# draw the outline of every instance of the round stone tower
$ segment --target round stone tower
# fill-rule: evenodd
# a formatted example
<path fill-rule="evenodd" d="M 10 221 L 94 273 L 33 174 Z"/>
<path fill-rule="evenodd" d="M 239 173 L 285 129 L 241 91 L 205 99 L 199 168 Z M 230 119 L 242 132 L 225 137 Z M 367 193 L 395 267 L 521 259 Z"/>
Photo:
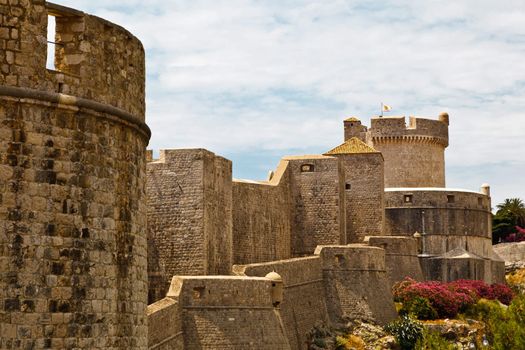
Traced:
<path fill-rule="evenodd" d="M 408 126 L 405 122 L 405 117 L 375 117 L 371 119 L 371 127 L 367 130 L 366 138 L 368 143 L 383 154 L 385 165 L 385 188 L 414 187 L 445 187 L 445 167 L 444 152 L 448 144 L 448 127 L 449 119 L 447 113 L 442 113 L 437 120 L 433 120 L 415 117 L 410 117 Z"/>
<path fill-rule="evenodd" d="M 147 301 L 145 179 L 145 150 L 151 133 L 144 122 L 144 51 L 140 42 L 124 29 L 102 19 L 40 0 L 3 1 L 0 20 L 0 129 L 0 349 L 24 348 L 147 349 L 147 330 L 145 311 Z M 46 39 L 48 17 L 56 21 L 55 45 L 48 45 Z M 54 70 L 46 69 L 46 52 L 54 53 Z"/>

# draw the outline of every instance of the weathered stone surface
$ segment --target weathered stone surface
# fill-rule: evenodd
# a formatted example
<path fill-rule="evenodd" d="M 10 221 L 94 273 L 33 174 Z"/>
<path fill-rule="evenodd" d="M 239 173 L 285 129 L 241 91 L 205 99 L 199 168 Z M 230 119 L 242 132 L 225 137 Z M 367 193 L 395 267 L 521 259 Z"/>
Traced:
<path fill-rule="evenodd" d="M 0 57 L 0 241 L 0 349 L 63 348 L 94 349 L 145 349 L 147 345 L 147 331 L 145 311 L 147 298 L 145 177 L 145 149 L 150 135 L 144 122 L 144 54 L 141 43 L 125 30 L 113 24 L 77 11 L 55 7 L 42 1 L 12 1 L 1 6 L 11 15 L 0 15 L 0 36 L 10 35 L 6 53 Z M 57 36 L 68 34 L 73 23 L 83 23 L 82 29 L 57 51 L 57 71 L 46 70 L 46 34 L 48 10 L 57 16 Z M 62 57 L 76 54 L 77 46 L 88 40 L 96 49 L 85 55 L 75 65 L 67 63 Z M 104 77 L 107 73 L 122 69 L 130 70 L 129 78 L 118 78 L 108 84 Z M 111 49 L 103 47 L 110 35 L 120 37 L 119 44 Z"/>
<path fill-rule="evenodd" d="M 169 342 L 176 346 L 180 345 L 179 335 L 182 331 L 183 349 L 250 349 L 287 350 L 291 349 L 285 334 L 279 311 L 274 305 L 272 290 L 276 282 L 266 278 L 231 276 L 186 276 L 184 277 L 174 277 L 166 298 L 148 307 L 148 317 L 151 323 L 150 330 L 154 326 L 163 327 L 167 330 L 154 332 L 156 338 L 150 338 L 150 349 L 169 349 L 165 344 Z M 167 322 L 161 324 L 162 319 Z M 175 346 L 171 349 L 180 349 Z"/>
<path fill-rule="evenodd" d="M 404 280 L 406 277 L 410 277 L 418 281 L 422 281 L 424 279 L 418 256 L 418 243 L 415 238 L 399 236 L 371 236 L 366 239 L 369 245 L 378 247 L 385 250 L 385 264 L 391 287 L 397 282 Z"/>
<path fill-rule="evenodd" d="M 363 136 L 370 145 L 382 153 L 385 161 L 385 187 L 389 188 L 402 187 L 445 187 L 445 169 L 444 150 L 448 145 L 448 122 L 440 117 L 440 121 L 416 117 L 410 117 L 408 127 L 405 123 L 405 117 L 372 117 L 370 129 Z"/>
<path fill-rule="evenodd" d="M 322 266 L 326 297 L 326 303 L 330 319 L 335 324 L 343 324 L 352 319 L 370 320 L 381 324 L 385 324 L 395 318 L 397 314 L 394 308 L 393 300 L 385 267 L 385 253 L 383 249 L 362 244 L 350 244 L 346 246 L 318 246 L 315 254 L 320 256 Z"/>
<path fill-rule="evenodd" d="M 149 301 L 153 302 L 164 297 L 172 277 L 176 275 L 206 275 L 229 274 L 232 264 L 232 195 L 231 162 L 208 151 L 201 149 L 190 149 L 186 150 L 162 150 L 159 160 L 148 163 L 147 189 L 148 199 Z"/>
<path fill-rule="evenodd" d="M 243 264 L 272 261 L 286 259 L 291 257 L 291 220 L 292 212 L 289 161 L 282 160 L 270 180 L 258 182 L 238 180 L 233 180 L 233 232 L 234 264 Z"/>
<path fill-rule="evenodd" d="M 306 349 L 308 332 L 318 324 L 329 324 L 320 257 L 313 257 L 298 258 L 273 262 L 244 265 L 234 265 L 233 272 L 238 275 L 255 276 L 263 277 L 268 273 L 274 271 L 282 277 L 284 289 L 284 296 L 283 301 L 279 306 L 287 337 L 292 349 Z"/>

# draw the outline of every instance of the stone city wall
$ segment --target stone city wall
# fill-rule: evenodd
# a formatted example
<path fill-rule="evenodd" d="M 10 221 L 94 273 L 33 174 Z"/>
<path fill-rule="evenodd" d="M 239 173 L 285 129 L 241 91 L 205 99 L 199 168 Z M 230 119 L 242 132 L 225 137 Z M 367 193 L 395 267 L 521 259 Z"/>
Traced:
<path fill-rule="evenodd" d="M 385 265 L 390 284 L 391 287 L 397 282 L 402 281 L 406 277 L 410 277 L 418 281 L 423 281 L 423 275 L 418 256 L 420 242 L 415 238 L 403 236 L 375 236 L 366 238 L 370 246 L 375 246 L 385 250 Z"/>
<path fill-rule="evenodd" d="M 378 235 L 382 235 L 384 228 L 384 164 L 382 155 L 379 153 L 363 153 L 361 154 L 338 155 L 344 168 L 345 190 L 346 236 L 347 243 L 355 243 L 362 242 L 365 236 Z"/>
<path fill-rule="evenodd" d="M 446 120 L 441 115 L 439 120 L 431 120 L 422 118 L 410 117 L 409 126 L 405 125 L 405 117 L 375 117 L 371 119 L 371 126 L 366 134 L 368 143 L 383 154 L 385 165 L 385 187 L 445 187 L 445 169 L 444 150 L 448 145 L 448 114 Z"/>
<path fill-rule="evenodd" d="M 234 264 L 242 264 L 271 261 L 291 258 L 291 218 L 292 210 L 291 206 L 288 162 L 282 160 L 270 180 L 265 182 L 256 182 L 240 180 L 233 180 L 233 218 Z"/>
<path fill-rule="evenodd" d="M 377 247 L 372 247 L 362 244 L 350 244 L 346 246 L 321 246 L 317 247 L 315 254 L 320 256 L 322 266 L 327 308 L 330 319 L 333 324 L 344 324 L 350 319 L 372 320 L 381 324 L 387 323 L 397 316 L 394 306 L 385 264 L 385 251 Z"/>
<path fill-rule="evenodd" d="M 30 88 L 42 91 L 61 93 L 102 103 L 128 112 L 144 121 L 145 104 L 144 100 L 145 72 L 144 50 L 140 41 L 123 28 L 100 18 L 75 10 L 38 0 L 22 0 L 2 5 L 2 21 L 0 25 L 0 39 L 5 49 L 0 55 L 0 61 L 3 65 L 0 76 L 0 84 L 15 87 Z M 47 36 L 47 24 L 48 14 L 56 18 L 56 45 L 49 45 L 49 50 L 55 50 L 55 70 L 46 70 Z"/>
<path fill-rule="evenodd" d="M 232 272 L 237 275 L 254 276 L 262 277 L 273 271 L 280 275 L 283 282 L 284 292 L 283 301 L 280 305 L 280 311 L 288 340 L 292 349 L 307 349 L 307 334 L 317 325 L 321 324 L 328 325 L 328 319 L 321 263 L 319 256 L 311 256 L 313 257 L 297 258 L 266 263 L 243 265 L 235 265 Z"/>
<path fill-rule="evenodd" d="M 149 254 L 149 280 L 150 303 L 163 298 L 169 286 L 172 276 L 177 275 L 229 274 L 232 263 L 231 180 L 231 162 L 208 151 L 201 149 L 182 149 L 180 150 L 161 150 L 159 160 L 152 161 L 147 164 L 148 222 Z"/>
<path fill-rule="evenodd" d="M 191 277 L 174 277 L 166 298 L 175 300 L 180 307 L 179 311 L 172 307 L 168 312 L 182 312 L 181 325 L 183 336 L 184 349 L 224 349 L 248 349 L 289 350 L 290 346 L 284 332 L 279 310 L 274 307 L 273 290 L 275 284 L 272 280 L 265 278 L 230 276 L 211 276 Z M 164 325 L 172 327 L 170 332 L 164 332 L 166 339 L 179 333 L 179 325 L 174 314 L 172 322 Z M 161 308 L 149 314 L 150 320 L 164 310 Z M 159 337 L 155 342 L 150 342 L 150 349 L 162 341 Z"/>
<path fill-rule="evenodd" d="M 148 331 L 148 349 L 153 350 L 167 350 L 184 349 L 184 340 L 182 326 L 182 310 L 177 300 L 166 297 L 152 304 L 148 305 L 147 309 Z"/>
<path fill-rule="evenodd" d="M 344 172 L 337 158 L 324 156 L 298 156 L 296 157 L 284 157 L 289 163 L 290 170 L 293 212 L 292 223 L 292 256 L 299 256 L 311 255 L 319 244 L 346 244 L 344 204 Z"/>
<path fill-rule="evenodd" d="M 449 189 L 408 189 L 386 189 L 385 194 L 386 219 L 385 234 L 390 235 L 405 235 L 412 236 L 416 231 L 422 234 L 423 228 L 422 212 L 424 213 L 426 249 L 425 253 L 439 255 L 458 247 L 462 247 L 473 253 L 483 257 L 490 257 L 492 253 L 491 240 L 491 226 L 490 197 L 480 192 L 472 192 Z"/>
<path fill-rule="evenodd" d="M 146 306 L 147 301 L 145 171 L 145 148 L 151 135 L 144 122 L 144 52 L 139 41 L 122 28 L 95 17 L 40 1 L 4 1 L 0 6 L 0 43 L 4 49 L 0 53 L 0 229 L 0 306 L 2 310 L 0 321 L 0 348 L 145 349 L 147 345 Z M 59 72 L 46 70 L 46 32 L 48 11 L 60 17 L 57 27 L 61 34 L 63 56 L 57 57 Z M 74 59 L 69 55 L 79 46 L 83 51 Z"/>

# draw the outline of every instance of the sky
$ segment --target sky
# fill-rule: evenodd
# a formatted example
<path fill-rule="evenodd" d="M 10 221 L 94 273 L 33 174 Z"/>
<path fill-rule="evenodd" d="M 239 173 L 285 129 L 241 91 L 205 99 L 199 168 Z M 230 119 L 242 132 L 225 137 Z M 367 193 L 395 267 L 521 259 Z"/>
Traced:
<path fill-rule="evenodd" d="M 121 0 L 54 0 L 58 4 L 71 7 L 102 17 L 125 27 L 142 41 L 146 50 L 147 82 L 147 122 L 153 133 L 149 148 L 156 150 L 174 148 L 206 148 L 233 161 L 234 178 L 264 179 L 284 155 L 320 154 L 343 142 L 342 119 L 355 115 L 368 125 L 370 117 L 379 114 L 381 101 L 392 106 L 392 115 L 414 115 L 433 118 L 446 111 L 450 116 L 450 144 L 446 152 L 447 187 L 477 190 L 483 182 L 491 185 L 493 206 L 509 197 L 525 198 L 525 0 L 396 1 L 288 0 Z"/>

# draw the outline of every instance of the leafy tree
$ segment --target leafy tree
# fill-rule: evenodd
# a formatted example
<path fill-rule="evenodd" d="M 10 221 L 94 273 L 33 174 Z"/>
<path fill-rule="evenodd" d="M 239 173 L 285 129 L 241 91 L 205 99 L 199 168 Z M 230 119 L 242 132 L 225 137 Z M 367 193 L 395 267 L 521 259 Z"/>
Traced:
<path fill-rule="evenodd" d="M 519 198 L 509 198 L 497 205 L 497 211 L 493 218 L 493 244 L 501 242 L 510 234 L 516 233 L 516 226 L 525 227 L 525 203 Z"/>

